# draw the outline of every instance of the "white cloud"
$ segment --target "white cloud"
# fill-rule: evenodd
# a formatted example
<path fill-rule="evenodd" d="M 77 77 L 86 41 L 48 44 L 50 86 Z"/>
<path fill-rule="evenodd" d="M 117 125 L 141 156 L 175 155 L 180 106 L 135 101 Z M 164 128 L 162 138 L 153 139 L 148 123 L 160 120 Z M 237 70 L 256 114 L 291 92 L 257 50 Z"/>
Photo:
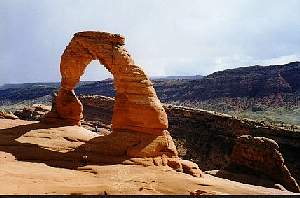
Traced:
<path fill-rule="evenodd" d="M 275 63 L 299 59 L 300 49 L 300 25 L 298 21 L 300 17 L 300 1 L 296 0 L 277 1 L 265 0 L 215 0 L 205 1 L 189 0 L 188 2 L 179 0 L 156 0 L 148 1 L 134 0 L 128 1 L 116 0 L 112 1 L 96 0 L 63 0 L 45 0 L 41 1 L 29 0 L 1 0 L 0 5 L 0 44 L 0 82 L 58 81 L 60 79 L 59 72 L 59 63 L 61 54 L 74 33 L 78 31 L 91 30 L 106 31 L 124 34 L 126 38 L 126 46 L 138 64 L 142 65 L 149 75 L 185 75 L 208 74 L 218 70 L 240 66 Z M 102 79 L 109 76 L 99 67 L 90 66 L 84 80 Z"/>
<path fill-rule="evenodd" d="M 300 61 L 300 54 L 290 54 L 292 55 L 287 55 L 274 58 L 269 59 L 267 60 L 263 60 L 261 64 L 264 65 L 280 65 L 285 64 L 291 62 Z"/>
<path fill-rule="evenodd" d="M 247 66 L 260 65 L 264 66 L 273 65 L 281 65 L 292 62 L 299 61 L 300 59 L 300 54 L 293 54 L 289 55 L 286 55 L 278 57 L 267 59 L 258 60 L 253 57 L 247 56 L 243 56 L 235 55 L 224 57 L 219 57 L 215 59 L 215 66 L 216 64 L 215 70 L 219 70 L 230 69 L 238 67 L 243 67 Z"/>

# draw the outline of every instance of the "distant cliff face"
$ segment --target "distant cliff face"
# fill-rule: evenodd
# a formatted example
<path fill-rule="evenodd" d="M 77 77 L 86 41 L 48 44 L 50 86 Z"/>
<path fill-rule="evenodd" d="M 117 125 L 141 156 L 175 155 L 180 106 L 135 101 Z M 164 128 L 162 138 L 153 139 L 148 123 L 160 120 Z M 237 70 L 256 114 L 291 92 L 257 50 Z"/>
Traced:
<path fill-rule="evenodd" d="M 279 94 L 280 93 L 294 93 L 300 90 L 300 62 L 294 62 L 285 65 L 259 66 L 244 67 L 216 72 L 207 76 L 200 80 L 184 81 L 170 81 L 168 82 L 158 81 L 154 84 L 158 94 L 162 100 L 168 101 L 172 100 L 177 101 L 183 101 L 187 100 L 191 101 L 196 100 L 200 101 L 205 100 L 224 97 L 262 97 Z"/>
<path fill-rule="evenodd" d="M 162 102 L 172 102 L 176 101 L 180 102 L 191 101 L 198 101 L 212 100 L 220 98 L 239 98 L 243 97 L 248 98 L 267 98 L 268 101 L 270 97 L 277 96 L 274 98 L 282 97 L 289 102 L 295 103 L 300 94 L 300 62 L 294 62 L 284 65 L 262 66 L 256 66 L 244 67 L 216 72 L 207 76 L 202 78 L 188 79 L 181 78 L 177 79 L 171 78 L 159 79 L 153 80 L 154 86 L 158 96 Z M 1 88 L 0 95 L 0 100 L 21 100 L 32 99 L 50 94 L 57 89 L 58 84 L 48 83 L 34 83 L 32 84 L 25 84 L 9 86 L 7 85 Z M 105 81 L 93 82 L 83 82 L 75 90 L 77 94 L 103 95 L 113 97 L 115 94 L 112 80 L 103 80 Z"/>
<path fill-rule="evenodd" d="M 206 81 L 205 85 L 207 89 L 211 89 L 213 93 L 214 92 L 219 94 L 215 95 L 218 97 L 222 96 L 241 97 L 245 96 L 250 97 L 261 96 L 265 96 L 278 93 L 288 93 L 293 92 L 300 89 L 300 85 L 299 81 L 300 77 L 300 62 L 295 62 L 284 65 L 264 66 L 258 66 L 246 67 L 228 70 L 217 72 L 207 76 L 204 82 Z M 207 97 L 211 98 L 216 96 L 213 94 Z"/>
<path fill-rule="evenodd" d="M 200 79 L 185 79 L 181 78 L 175 79 L 157 79 L 152 81 L 158 97 L 161 102 L 165 103 L 217 111 L 265 121 L 271 123 L 287 123 L 293 125 L 300 125 L 300 62 L 295 62 L 284 65 L 244 67 L 217 72 Z M 30 83 L 32 84 L 8 85 L 0 87 L 0 108 L 6 106 L 24 102 L 49 104 L 51 98 L 51 94 L 58 89 L 59 83 Z M 75 90 L 77 95 L 102 95 L 111 97 L 115 96 L 113 80 L 109 79 L 108 80 L 100 81 L 81 82 Z"/>

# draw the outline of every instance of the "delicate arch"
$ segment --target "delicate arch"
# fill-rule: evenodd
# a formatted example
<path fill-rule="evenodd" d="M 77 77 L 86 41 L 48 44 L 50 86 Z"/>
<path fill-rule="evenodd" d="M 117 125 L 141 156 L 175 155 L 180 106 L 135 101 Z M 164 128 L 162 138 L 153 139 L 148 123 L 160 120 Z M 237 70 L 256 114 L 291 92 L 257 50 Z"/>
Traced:
<path fill-rule="evenodd" d="M 74 93 L 74 88 L 79 81 L 89 63 L 93 60 L 97 60 L 111 72 L 114 78 L 114 84 L 116 93 L 112 124 L 113 131 L 131 130 L 132 131 L 153 134 L 162 134 L 164 130 L 168 128 L 167 116 L 156 94 L 151 82 L 147 76 L 139 66 L 135 65 L 133 59 L 124 47 L 125 42 L 125 38 L 118 34 L 112 34 L 104 32 L 93 32 L 89 31 L 76 33 L 69 44 L 66 48 L 61 58 L 60 68 L 61 76 L 61 87 L 56 98 L 55 116 L 71 124 L 80 124 L 80 120 L 82 116 L 82 105 Z"/>
<path fill-rule="evenodd" d="M 76 33 L 62 55 L 60 67 L 61 75 L 61 86 L 56 96 L 53 101 L 52 110 L 48 113 L 43 121 L 56 123 L 61 121 L 72 125 L 76 124 L 80 125 L 83 110 L 82 105 L 74 93 L 74 89 L 85 69 L 92 60 L 98 60 L 111 72 L 114 77 L 114 84 L 116 92 L 115 102 L 112 121 L 112 133 L 106 136 L 100 136 L 91 140 L 83 145 L 82 149 L 86 152 L 91 153 L 96 153 L 100 156 L 96 161 L 107 162 L 112 155 L 114 160 L 120 157 L 121 161 L 128 158 L 143 158 L 146 165 L 153 163 L 153 165 L 167 165 L 178 171 L 182 171 L 199 177 L 202 173 L 197 165 L 188 161 L 179 159 L 174 143 L 167 129 L 168 125 L 167 116 L 162 106 L 148 77 L 139 66 L 135 65 L 133 60 L 127 51 L 124 47 L 124 36 L 102 32 L 89 32 Z M 133 159 L 130 162 L 134 164 L 143 164 L 143 160 L 136 161 Z M 145 158 L 153 158 L 148 160 Z"/>

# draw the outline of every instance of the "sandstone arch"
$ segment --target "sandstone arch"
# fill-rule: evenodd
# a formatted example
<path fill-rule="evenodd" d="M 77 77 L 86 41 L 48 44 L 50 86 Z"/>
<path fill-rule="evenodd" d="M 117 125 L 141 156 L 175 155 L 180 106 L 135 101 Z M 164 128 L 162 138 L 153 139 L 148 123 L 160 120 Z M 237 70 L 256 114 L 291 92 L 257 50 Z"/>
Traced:
<path fill-rule="evenodd" d="M 176 148 L 167 130 L 168 126 L 167 116 L 157 96 L 150 80 L 140 67 L 136 65 L 124 46 L 125 42 L 125 38 L 118 34 L 112 34 L 104 32 L 93 32 L 89 31 L 76 33 L 65 50 L 61 58 L 60 68 L 61 76 L 61 86 L 55 99 L 55 102 L 51 112 L 46 116 L 46 121 L 58 120 L 70 125 L 79 125 L 83 110 L 82 105 L 74 93 L 74 89 L 85 69 L 92 60 L 97 60 L 111 72 L 114 78 L 114 84 L 116 92 L 112 123 L 113 134 L 110 138 L 110 143 L 115 137 L 115 140 L 122 136 L 123 141 L 130 141 L 123 135 L 128 133 L 138 135 L 138 143 L 134 143 L 134 147 L 128 144 L 126 148 L 127 155 L 136 157 L 139 156 L 156 156 L 164 154 L 171 156 L 177 156 Z M 112 144 L 108 146 L 112 149 Z"/>
<path fill-rule="evenodd" d="M 167 115 L 158 98 L 150 80 L 140 67 L 134 64 L 134 61 L 125 48 L 125 38 L 118 34 L 112 34 L 104 32 L 93 32 L 89 31 L 76 33 L 65 50 L 61 58 L 60 70 L 61 74 L 61 86 L 56 97 L 53 100 L 52 110 L 47 114 L 44 120 L 46 122 L 63 122 L 64 124 L 79 125 L 83 109 L 82 105 L 74 93 L 74 89 L 85 69 L 92 60 L 97 60 L 107 68 L 113 75 L 116 94 L 112 122 L 112 134 L 105 136 L 96 138 L 89 141 L 79 148 L 79 152 L 90 153 L 90 156 L 99 156 L 94 161 L 105 163 L 117 158 L 125 159 L 130 158 L 130 163 L 147 165 L 151 164 L 156 165 L 167 165 L 178 171 L 182 171 L 196 176 L 200 176 L 201 172 L 198 166 L 193 163 L 179 158 L 173 141 L 167 130 L 168 126 Z"/>
<path fill-rule="evenodd" d="M 78 124 L 80 121 L 80 114 L 82 111 L 82 106 L 74 94 L 73 89 L 79 81 L 86 67 L 91 61 L 96 59 L 108 69 L 112 74 L 114 78 L 114 84 L 116 92 L 116 103 L 114 109 L 112 124 L 114 130 L 121 130 L 125 129 L 152 134 L 161 134 L 168 126 L 167 116 L 161 104 L 158 99 L 150 81 L 143 71 L 139 66 L 135 65 L 133 60 L 124 47 L 124 39 L 121 35 L 102 32 L 81 32 L 76 33 L 64 52 L 61 58 L 60 70 L 62 75 L 61 88 L 58 94 L 57 103 L 57 112 L 60 117 L 73 124 Z"/>

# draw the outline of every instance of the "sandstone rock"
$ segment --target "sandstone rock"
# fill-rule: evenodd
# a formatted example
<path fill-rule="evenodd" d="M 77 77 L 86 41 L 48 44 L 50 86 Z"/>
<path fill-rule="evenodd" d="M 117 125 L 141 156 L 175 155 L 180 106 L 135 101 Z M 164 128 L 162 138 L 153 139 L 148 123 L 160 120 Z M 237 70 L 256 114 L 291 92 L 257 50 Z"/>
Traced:
<path fill-rule="evenodd" d="M 231 195 L 296 195 L 296 194 L 285 191 L 240 183 L 207 175 L 201 178 L 193 178 L 188 175 L 173 172 L 167 165 L 168 156 L 162 156 L 148 159 L 150 165 L 146 166 L 139 165 L 127 157 L 114 160 L 112 156 L 107 157 L 95 152 L 89 152 L 88 148 L 86 144 L 98 138 L 97 134 L 77 126 L 59 126 L 55 127 L 32 121 L 0 119 L 0 145 L 1 149 L 0 154 L 0 171 L 1 175 L 0 184 L 0 194 L 57 195 L 97 195 L 101 194 L 105 191 L 110 195 L 188 195 L 196 190 L 201 194 L 213 193 L 218 195 L 222 195 L 226 194 Z M 108 160 L 109 163 L 104 165 L 98 162 Z M 138 158 L 139 162 L 148 158 Z M 154 158 L 157 164 L 153 164 Z M 124 165 L 126 159 L 128 163 Z"/>
<path fill-rule="evenodd" d="M 182 164 L 180 162 L 177 158 L 171 158 L 167 160 L 167 165 L 171 167 L 178 172 L 183 172 Z"/>
<path fill-rule="evenodd" d="M 130 158 L 130 159 L 123 162 L 123 164 L 134 164 L 146 166 L 167 166 L 178 172 L 182 172 L 191 175 L 195 177 L 201 177 L 203 176 L 203 172 L 199 169 L 198 165 L 194 163 L 187 160 L 183 160 L 177 157 L 169 157 L 165 155 L 163 155 L 158 157 L 152 158 Z"/>
<path fill-rule="evenodd" d="M 84 121 L 81 123 L 84 128 L 87 124 L 93 127 L 92 131 L 93 130 L 95 129 L 95 126 L 108 129 L 111 131 L 111 124 L 113 112 L 114 100 L 113 98 L 102 96 L 79 96 L 79 100 L 82 102 L 84 111 L 83 112 Z"/>
<path fill-rule="evenodd" d="M 200 189 L 190 192 L 190 195 L 194 196 L 201 195 L 215 195 L 217 194 L 213 192 L 209 192 L 202 190 L 198 190 Z"/>
<path fill-rule="evenodd" d="M 30 107 L 26 107 L 21 110 L 15 112 L 15 113 L 20 119 L 27 120 L 41 120 L 44 116 L 46 114 L 52 109 L 50 108 L 52 107 L 41 104 L 34 104 Z"/>
<path fill-rule="evenodd" d="M 55 98 L 56 102 L 56 109 L 58 113 L 59 111 L 59 116 L 62 117 L 67 124 L 70 123 L 72 126 L 72 124 L 76 124 L 80 125 L 80 121 L 82 117 L 82 114 L 83 108 L 81 103 L 76 96 L 74 92 L 74 90 L 68 90 L 61 88 L 58 93 L 57 97 Z"/>
<path fill-rule="evenodd" d="M 157 97 L 151 82 L 147 76 L 139 66 L 135 65 L 132 58 L 124 47 L 125 39 L 122 35 L 101 32 L 81 32 L 76 33 L 62 55 L 60 67 L 62 78 L 61 83 L 61 87 L 56 98 L 56 107 L 53 111 L 58 119 L 64 120 L 69 124 L 79 124 L 82 117 L 82 105 L 76 96 L 73 89 L 80 80 L 80 76 L 83 74 L 86 67 L 92 60 L 98 60 L 114 75 L 114 83 L 116 91 L 116 100 L 114 108 L 114 112 L 112 121 L 113 129 L 121 131 L 126 129 L 138 132 L 153 134 L 162 134 L 168 127 L 168 123 L 166 114 L 160 102 Z M 55 117 L 53 113 L 49 117 Z"/>
<path fill-rule="evenodd" d="M 168 115 L 169 126 L 168 130 L 174 140 L 180 157 L 188 159 L 191 159 L 201 167 L 201 170 L 224 170 L 229 164 L 232 151 L 238 137 L 242 135 L 248 135 L 260 137 L 266 137 L 275 140 L 280 147 L 280 151 L 283 156 L 286 165 L 289 169 L 292 175 L 299 184 L 300 180 L 300 159 L 297 152 L 300 148 L 300 133 L 292 132 L 294 131 L 275 127 L 271 127 L 249 119 L 238 119 L 228 115 L 216 113 L 214 114 L 211 112 L 205 110 L 171 105 L 163 105 Z"/>
<path fill-rule="evenodd" d="M 229 169 L 234 170 L 238 168 L 252 170 L 256 172 L 267 176 L 277 182 L 281 184 L 288 190 L 295 192 L 300 192 L 299 186 L 296 181 L 291 175 L 289 171 L 284 162 L 284 159 L 279 151 L 279 147 L 277 143 L 273 140 L 263 137 L 253 137 L 249 135 L 243 135 L 245 136 L 240 136 L 237 140 L 232 152 L 230 162 Z"/>
<path fill-rule="evenodd" d="M 11 112 L 0 111 L 0 119 L 18 119 L 18 117 Z"/>
<path fill-rule="evenodd" d="M 283 186 L 279 184 L 275 184 L 274 187 L 275 188 L 283 191 L 287 191 Z"/>
<path fill-rule="evenodd" d="M 199 168 L 197 164 L 187 160 L 181 160 L 181 162 L 182 168 L 184 173 L 187 173 L 192 175 L 196 177 L 201 177 L 203 174 L 201 170 Z"/>
<path fill-rule="evenodd" d="M 98 60 L 102 64 L 111 72 L 114 78 L 114 84 L 116 92 L 112 121 L 112 133 L 88 142 L 82 149 L 108 156 L 125 156 L 133 158 L 155 158 L 161 156 L 166 156 L 171 159 L 177 158 L 178 154 L 173 141 L 167 130 L 168 126 L 168 119 L 164 109 L 158 98 L 149 78 L 139 66 L 135 65 L 133 59 L 124 47 L 125 42 L 125 38 L 121 35 L 102 32 L 80 32 L 75 34 L 61 57 L 60 72 L 61 70 L 61 87 L 57 94 L 53 100 L 52 109 L 43 121 L 57 123 L 63 123 L 69 125 L 79 125 L 82 118 L 83 107 L 81 103 L 74 93 L 74 89 L 85 69 L 92 60 Z M 196 165 L 184 163 L 186 170 L 193 170 Z M 179 167 L 182 166 L 180 160 L 175 160 Z M 169 165 L 175 169 L 179 168 L 173 164 Z M 195 177 L 200 175 L 190 171 Z M 193 167 L 188 168 L 189 164 Z"/>

